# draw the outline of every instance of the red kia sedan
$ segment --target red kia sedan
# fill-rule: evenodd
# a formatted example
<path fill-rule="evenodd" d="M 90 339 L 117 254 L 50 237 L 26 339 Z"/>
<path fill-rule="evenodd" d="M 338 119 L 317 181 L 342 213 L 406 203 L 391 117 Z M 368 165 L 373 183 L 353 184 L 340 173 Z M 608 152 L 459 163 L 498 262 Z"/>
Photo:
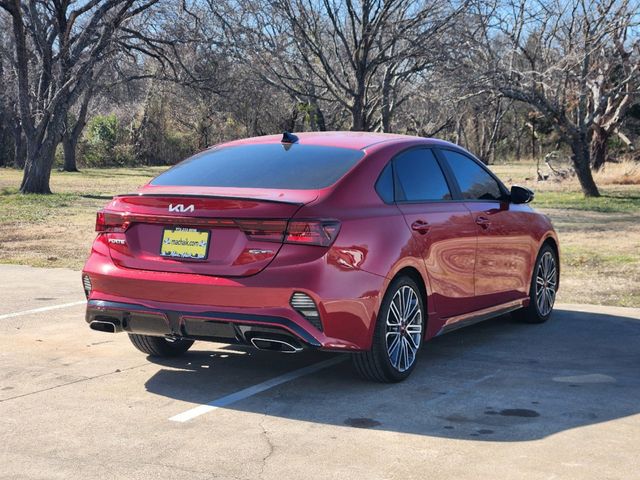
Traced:
<path fill-rule="evenodd" d="M 184 354 L 196 340 L 241 344 L 290 354 L 306 349 L 351 353 L 356 370 L 367 379 L 384 382 L 401 381 L 411 373 L 425 341 L 455 328 L 509 312 L 529 323 L 545 322 L 551 314 L 559 282 L 558 239 L 548 218 L 527 206 L 534 193 L 517 185 L 509 189 L 473 155 L 456 145 L 441 140 L 375 133 L 321 132 L 258 137 L 221 144 L 199 153 L 166 171 L 135 192 L 117 196 L 97 215 L 97 237 L 83 272 L 83 282 L 88 301 L 86 319 L 92 329 L 107 332 L 127 332 L 135 347 L 152 357 Z"/>

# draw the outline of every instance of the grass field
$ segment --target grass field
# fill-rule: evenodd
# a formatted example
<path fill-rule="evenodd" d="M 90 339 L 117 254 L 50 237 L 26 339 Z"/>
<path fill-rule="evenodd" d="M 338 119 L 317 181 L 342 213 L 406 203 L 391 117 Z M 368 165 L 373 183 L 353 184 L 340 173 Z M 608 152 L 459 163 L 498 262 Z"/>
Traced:
<path fill-rule="evenodd" d="M 616 166 L 595 176 L 603 196 L 596 198 L 584 199 L 576 180 L 536 182 L 536 169 L 534 164 L 497 165 L 491 168 L 509 185 L 515 183 L 527 186 L 536 192 L 533 207 L 549 216 L 558 232 L 561 244 L 561 286 L 558 296 L 558 301 L 570 303 L 584 303 L 621 306 L 640 307 L 640 182 L 638 178 L 640 167 Z M 616 180 L 627 183 L 631 177 L 636 184 L 615 184 Z M 620 173 L 616 176 L 611 175 L 615 171 Z"/>
<path fill-rule="evenodd" d="M 94 230 L 96 211 L 103 207 L 115 194 L 131 192 L 167 167 L 153 168 L 115 169 L 86 169 L 79 173 L 64 173 L 53 171 L 51 180 L 52 195 L 24 195 L 17 193 L 17 187 L 20 183 L 22 172 L 11 169 L 0 169 L 0 262 L 25 264 L 36 266 L 81 268 L 87 256 L 95 234 Z"/>
<path fill-rule="evenodd" d="M 616 185 L 616 179 L 605 173 L 598 180 L 603 197 L 584 200 L 575 180 L 537 182 L 535 165 L 528 163 L 492 166 L 506 184 L 518 183 L 532 188 L 537 194 L 533 206 L 550 216 L 560 235 L 562 259 L 562 278 L 558 301 L 572 303 L 586 303 L 640 307 L 640 185 Z M 51 188 L 56 193 L 46 196 L 17 194 L 22 172 L 10 169 L 0 169 L 0 262 L 25 264 L 37 266 L 81 268 L 94 238 L 95 213 L 116 193 L 126 193 L 145 183 L 164 168 L 86 169 L 79 173 L 52 172 Z M 623 180 L 629 176 L 623 171 Z"/>

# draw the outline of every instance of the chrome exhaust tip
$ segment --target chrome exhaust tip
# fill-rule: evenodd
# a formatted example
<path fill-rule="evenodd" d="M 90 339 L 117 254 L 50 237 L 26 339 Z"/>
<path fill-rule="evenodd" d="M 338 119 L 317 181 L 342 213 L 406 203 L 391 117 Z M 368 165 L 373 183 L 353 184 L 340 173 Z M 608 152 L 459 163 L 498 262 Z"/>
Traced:
<path fill-rule="evenodd" d="M 109 333 L 115 333 L 119 331 L 119 326 L 114 322 L 93 320 L 89 325 L 92 330 Z"/>
<path fill-rule="evenodd" d="M 297 353 L 303 350 L 303 348 L 299 346 L 296 346 L 288 342 L 279 339 L 258 337 L 252 337 L 250 340 L 251 344 L 256 348 L 260 350 L 275 351 L 283 353 Z"/>

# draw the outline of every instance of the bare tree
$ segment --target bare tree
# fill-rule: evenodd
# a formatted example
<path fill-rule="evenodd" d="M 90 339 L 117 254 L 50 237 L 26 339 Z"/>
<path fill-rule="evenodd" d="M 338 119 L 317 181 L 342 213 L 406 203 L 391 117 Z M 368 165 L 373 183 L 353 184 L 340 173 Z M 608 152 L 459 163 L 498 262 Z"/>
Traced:
<path fill-rule="evenodd" d="M 233 137 L 271 133 L 281 129 L 310 130 L 342 129 L 392 131 L 428 136 L 436 135 L 463 144 L 488 163 L 503 154 L 542 156 L 560 141 L 571 150 L 573 165 L 586 195 L 599 194 L 591 173 L 607 160 L 609 140 L 616 134 L 628 144 L 638 140 L 629 117 L 640 90 L 638 12 L 637 0 L 341 0 L 0 0 L 0 79 L 0 134 L 3 139 L 3 164 L 14 162 L 24 168 L 22 192 L 49 192 L 49 176 L 57 145 L 62 144 L 66 170 L 76 170 L 76 147 L 93 164 L 133 163 L 169 162 L 191 150 Z M 83 127 L 94 114 L 117 115 L 120 135 L 113 156 L 82 142 Z"/>
<path fill-rule="evenodd" d="M 62 136 L 62 140 L 64 159 L 62 170 L 66 172 L 78 172 L 76 156 L 77 145 L 87 121 L 87 115 L 89 110 L 89 106 L 94 94 L 94 89 L 90 86 L 85 92 L 76 115 L 73 115 L 70 110 L 64 119 Z"/>
<path fill-rule="evenodd" d="M 0 75 L 2 87 L 0 90 L 0 114 L 4 119 L 7 130 L 10 130 L 13 148 L 12 159 L 7 164 L 13 163 L 16 168 L 23 168 L 26 160 L 26 145 L 19 119 L 19 108 L 16 100 L 17 98 L 16 72 L 13 68 L 13 58 L 12 53 L 14 49 L 11 36 L 0 36 Z M 0 31 L 9 31 L 11 28 L 11 23 L 7 15 L 2 16 L 2 10 L 0 10 Z"/>
<path fill-rule="evenodd" d="M 640 36 L 634 28 L 638 29 L 639 21 L 640 7 L 636 5 L 635 9 L 619 9 L 614 12 L 615 18 L 608 29 L 609 42 L 601 45 L 593 54 L 594 71 L 588 80 L 588 86 L 591 92 L 591 100 L 593 104 L 593 122 L 591 142 L 591 161 L 594 169 L 599 170 L 607 160 L 609 138 L 615 134 L 621 135 L 619 128 L 628 110 L 640 93 Z"/>
<path fill-rule="evenodd" d="M 227 34 L 238 47 L 238 57 L 246 58 L 259 68 L 264 79 L 301 99 L 310 99 L 310 103 L 324 102 L 337 103 L 350 114 L 352 130 L 389 129 L 394 111 L 404 100 L 400 92 L 401 85 L 430 64 L 430 55 L 438 49 L 437 39 L 461 10 L 441 0 L 345 0 L 273 0 L 242 3 L 243 8 L 220 12 L 216 3 L 216 12 L 224 22 Z"/>
<path fill-rule="evenodd" d="M 456 123 L 456 136 L 455 141 L 462 144 L 474 153 L 482 161 L 488 165 L 494 162 L 498 142 L 503 139 L 503 121 L 513 102 L 492 94 L 466 96 L 464 96 L 458 101 L 455 115 Z"/>
<path fill-rule="evenodd" d="M 90 80 L 84 92 L 75 106 L 70 106 L 64 119 L 61 139 L 64 159 L 62 171 L 69 172 L 77 172 L 77 147 L 88 120 L 91 106 L 96 104 L 98 99 L 102 98 L 107 99 L 112 91 L 130 83 L 139 82 L 162 75 L 163 69 L 162 64 L 171 64 L 165 53 L 152 46 L 155 56 L 162 60 L 158 63 L 155 58 L 150 58 L 150 63 L 154 64 L 150 72 L 140 57 L 132 53 L 141 47 L 137 45 L 131 45 L 128 38 L 120 37 L 118 41 L 118 51 L 111 55 L 107 61 L 103 60 L 95 66 Z M 128 92 L 131 100 L 132 95 Z"/>
<path fill-rule="evenodd" d="M 60 141 L 68 111 L 86 91 L 97 64 L 109 57 L 113 53 L 114 39 L 132 19 L 154 6 L 160 0 L 91 0 L 84 2 L 43 0 L 0 0 L 0 8 L 10 15 L 14 48 L 14 68 L 16 72 L 19 110 L 21 127 L 26 140 L 26 160 L 23 179 L 20 190 L 25 193 L 50 193 L 49 180 L 56 147 Z"/>
<path fill-rule="evenodd" d="M 637 49 L 637 38 L 631 42 L 627 35 L 638 16 L 638 4 L 623 0 L 497 0 L 491 3 L 477 3 L 474 16 L 465 23 L 470 27 L 467 31 L 468 50 L 463 53 L 462 61 L 466 62 L 468 74 L 475 86 L 530 105 L 552 122 L 561 139 L 571 147 L 572 162 L 585 196 L 600 196 L 592 175 L 590 142 L 594 131 L 607 119 L 618 125 L 620 116 L 604 113 L 624 104 L 623 96 L 637 91 L 637 62 L 613 73 L 605 62 L 611 49 Z"/>

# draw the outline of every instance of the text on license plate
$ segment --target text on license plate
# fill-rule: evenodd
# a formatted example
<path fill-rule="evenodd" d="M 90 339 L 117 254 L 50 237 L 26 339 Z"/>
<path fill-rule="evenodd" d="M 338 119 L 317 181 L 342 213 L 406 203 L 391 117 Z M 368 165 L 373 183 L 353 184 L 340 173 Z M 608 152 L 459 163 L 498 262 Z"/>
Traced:
<path fill-rule="evenodd" d="M 200 230 L 191 228 L 168 228 L 164 229 L 160 255 L 167 257 L 189 259 L 206 259 L 210 235 L 209 231 Z"/>

